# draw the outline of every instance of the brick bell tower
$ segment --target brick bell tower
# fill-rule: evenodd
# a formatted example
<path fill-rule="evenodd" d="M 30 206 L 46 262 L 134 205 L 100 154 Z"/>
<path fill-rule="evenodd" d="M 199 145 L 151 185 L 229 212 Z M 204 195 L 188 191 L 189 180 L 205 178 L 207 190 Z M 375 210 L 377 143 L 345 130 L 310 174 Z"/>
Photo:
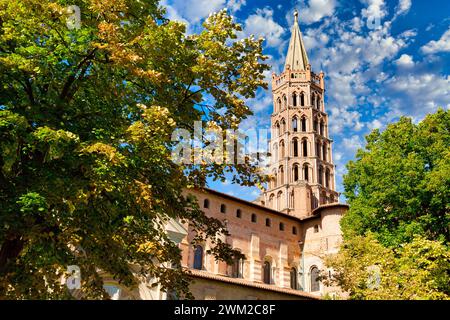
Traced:
<path fill-rule="evenodd" d="M 323 72 L 316 74 L 312 72 L 298 23 L 298 13 L 295 9 L 295 18 L 283 73 L 277 75 L 272 73 L 272 88 L 274 107 L 271 117 L 271 123 L 272 129 L 269 149 L 271 153 L 270 172 L 273 178 L 257 202 L 265 206 L 294 216 L 301 217 L 311 215 L 312 210 L 321 205 L 338 202 L 338 194 L 335 190 L 335 167 L 332 160 L 332 142 L 328 134 L 328 116 L 325 110 L 324 103 L 325 85 Z"/>

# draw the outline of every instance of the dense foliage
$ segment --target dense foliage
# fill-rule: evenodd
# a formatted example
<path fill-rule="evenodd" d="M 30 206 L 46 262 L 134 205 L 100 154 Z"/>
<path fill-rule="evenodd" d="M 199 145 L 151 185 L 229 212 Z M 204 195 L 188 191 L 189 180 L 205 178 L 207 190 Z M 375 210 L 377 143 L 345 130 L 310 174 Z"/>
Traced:
<path fill-rule="evenodd" d="M 388 125 L 385 131 L 374 130 L 367 138 L 367 144 L 363 150 L 359 150 L 354 161 L 350 161 L 347 166 L 349 172 L 344 176 L 345 195 L 350 206 L 348 213 L 342 218 L 341 224 L 344 235 L 344 240 L 340 252 L 327 258 L 326 265 L 334 270 L 331 279 L 325 275 L 325 281 L 341 287 L 353 299 L 450 299 L 450 200 L 450 112 L 440 109 L 434 114 L 430 114 L 418 124 L 414 124 L 410 118 L 403 117 L 398 122 Z M 378 281 L 374 287 L 374 275 Z"/>
<path fill-rule="evenodd" d="M 421 235 L 431 240 L 442 240 L 448 245 L 450 238 L 450 112 L 441 109 L 434 114 L 430 114 L 418 124 L 413 124 L 410 118 L 403 117 L 396 123 L 390 124 L 385 131 L 374 130 L 367 138 L 367 143 L 364 150 L 359 150 L 355 161 L 350 161 L 347 166 L 348 172 L 344 177 L 345 195 L 350 206 L 348 214 L 343 218 L 342 225 L 344 234 L 348 236 L 355 234 L 362 235 L 369 231 L 373 232 L 381 243 L 387 246 L 408 242 L 416 235 Z"/>
<path fill-rule="evenodd" d="M 350 299 L 385 300 L 449 299 L 450 299 L 450 252 L 447 246 L 441 242 L 428 240 L 421 237 L 416 237 L 410 242 L 395 248 L 388 248 L 379 243 L 371 233 L 366 236 L 356 236 L 347 240 L 341 248 L 338 255 L 330 256 L 326 259 L 326 264 L 333 267 L 332 277 L 325 280 L 326 284 L 337 284 L 348 294 Z"/>
<path fill-rule="evenodd" d="M 190 221 L 190 227 L 197 231 L 196 242 L 208 238 L 214 245 L 211 253 L 229 262 L 235 252 L 217 236 L 227 232 L 218 220 L 207 218 L 190 197 L 183 196 L 185 188 L 202 187 L 209 175 L 222 180 L 225 171 L 235 170 L 236 180 L 244 184 L 258 183 L 261 179 L 257 168 L 251 162 L 238 165 L 216 164 L 197 166 L 176 166 L 171 160 L 171 133 L 175 127 L 191 128 L 194 120 L 214 120 L 221 128 L 234 128 L 251 112 L 244 102 L 261 86 L 265 86 L 263 74 L 267 67 L 263 62 L 261 40 L 245 39 L 238 41 L 235 33 L 241 29 L 224 10 L 207 18 L 202 33 L 187 36 L 183 24 L 166 20 L 157 0 L 54 0 L 0 0 L 0 298 L 67 298 L 68 290 L 60 281 L 68 265 L 79 265 L 82 276 L 81 296 L 85 298 L 106 298 L 99 272 L 105 272 L 125 286 L 132 287 L 140 277 L 157 277 L 164 288 L 188 295 L 187 277 L 180 268 L 165 268 L 161 264 L 179 266 L 180 251 L 167 237 L 164 227 L 169 218 Z M 81 28 L 68 28 L 66 7 L 77 4 L 81 11 Z M 140 266 L 136 273 L 131 272 L 129 264 Z"/>

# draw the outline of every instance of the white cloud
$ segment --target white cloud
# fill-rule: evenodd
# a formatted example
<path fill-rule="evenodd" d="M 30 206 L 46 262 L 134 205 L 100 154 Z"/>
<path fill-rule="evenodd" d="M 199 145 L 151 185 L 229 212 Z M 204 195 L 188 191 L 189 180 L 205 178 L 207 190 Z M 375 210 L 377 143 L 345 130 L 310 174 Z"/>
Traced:
<path fill-rule="evenodd" d="M 300 1 L 299 19 L 303 23 L 310 24 L 319 21 L 323 18 L 333 15 L 336 5 L 336 0 L 309 0 L 308 6 L 305 6 L 304 1 Z"/>
<path fill-rule="evenodd" d="M 179 14 L 191 23 L 196 23 L 209 15 L 210 13 L 218 11 L 225 6 L 227 0 L 197 0 L 193 1 L 179 0 L 173 0 L 171 5 Z"/>
<path fill-rule="evenodd" d="M 283 37 L 285 31 L 284 28 L 274 21 L 273 16 L 273 10 L 269 8 L 265 8 L 261 9 L 257 9 L 256 13 L 248 16 L 244 23 L 243 32 L 245 36 L 254 35 L 257 37 L 262 37 L 266 39 L 266 44 L 270 47 L 275 47 L 280 45 L 283 41 L 282 37 Z"/>
<path fill-rule="evenodd" d="M 412 5 L 412 1 L 410 0 L 400 0 L 398 6 L 396 7 L 396 11 L 394 17 L 394 19 L 401 15 L 408 13 Z"/>
<path fill-rule="evenodd" d="M 357 135 L 353 135 L 349 138 L 343 138 L 342 141 L 342 145 L 345 150 L 351 153 L 355 154 L 358 149 L 363 148 L 364 144 L 364 143 L 361 137 Z"/>
<path fill-rule="evenodd" d="M 360 0 L 362 3 L 367 5 L 367 8 L 364 8 L 361 13 L 362 13 L 362 16 L 369 19 L 370 18 L 382 18 L 386 16 L 387 12 L 384 0 Z"/>
<path fill-rule="evenodd" d="M 395 64 L 399 67 L 404 68 L 410 68 L 414 66 L 415 64 L 415 62 L 413 60 L 412 56 L 411 56 L 407 54 L 402 54 L 399 59 L 395 60 Z"/>
<path fill-rule="evenodd" d="M 438 41 L 433 40 L 431 41 L 421 48 L 421 51 L 426 54 L 431 54 L 439 52 L 450 52 L 450 27 L 441 37 Z"/>
<path fill-rule="evenodd" d="M 450 109 L 450 76 L 442 77 L 440 75 L 429 73 L 424 74 L 416 74 L 398 75 L 391 78 L 385 82 L 386 89 L 396 96 L 393 100 L 393 104 L 406 115 L 412 116 L 417 119 L 422 117 L 427 113 L 433 112 L 439 107 Z"/>
<path fill-rule="evenodd" d="M 241 8 L 242 7 L 246 5 L 246 0 L 229 0 L 227 4 L 227 8 L 229 8 L 231 12 L 236 12 L 240 10 Z"/>

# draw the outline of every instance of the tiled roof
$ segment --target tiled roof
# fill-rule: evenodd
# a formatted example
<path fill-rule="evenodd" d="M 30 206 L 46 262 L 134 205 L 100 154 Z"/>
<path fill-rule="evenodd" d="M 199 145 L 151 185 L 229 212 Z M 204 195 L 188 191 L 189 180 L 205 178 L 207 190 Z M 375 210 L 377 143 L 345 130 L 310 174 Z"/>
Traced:
<path fill-rule="evenodd" d="M 211 280 L 228 283 L 243 286 L 251 287 L 259 289 L 264 290 L 282 293 L 284 294 L 302 297 L 308 299 L 319 299 L 317 296 L 301 291 L 288 288 L 283 288 L 272 285 L 256 282 L 251 281 L 240 278 L 233 278 L 215 274 L 206 271 L 191 269 L 189 269 L 190 276 Z"/>

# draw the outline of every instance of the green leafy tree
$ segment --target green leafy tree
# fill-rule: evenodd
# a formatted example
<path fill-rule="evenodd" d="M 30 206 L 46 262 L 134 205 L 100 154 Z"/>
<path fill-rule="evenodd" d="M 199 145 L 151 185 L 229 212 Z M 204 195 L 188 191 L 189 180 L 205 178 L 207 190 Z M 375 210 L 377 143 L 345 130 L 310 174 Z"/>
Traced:
<path fill-rule="evenodd" d="M 366 236 L 356 236 L 345 241 L 337 255 L 329 256 L 325 259 L 326 266 L 334 268 L 331 279 L 327 275 L 323 276 L 324 282 L 329 285 L 338 285 L 349 294 L 349 299 L 386 300 L 450 299 L 450 252 L 447 246 L 441 242 L 428 240 L 422 237 L 414 237 L 412 241 L 395 248 L 388 248 L 379 243 L 371 232 Z"/>
<path fill-rule="evenodd" d="M 355 161 L 351 161 L 347 164 L 348 172 L 344 177 L 345 195 L 350 206 L 349 212 L 342 220 L 342 228 L 345 236 L 363 235 L 368 231 L 373 232 L 381 243 L 387 246 L 392 246 L 410 241 L 414 235 L 422 235 L 431 240 L 442 240 L 448 245 L 450 237 L 450 112 L 440 109 L 435 114 L 431 114 L 418 124 L 413 124 L 410 118 L 403 117 L 396 123 L 390 124 L 384 132 L 375 129 L 367 138 L 367 143 L 364 149 L 358 151 Z"/>
<path fill-rule="evenodd" d="M 235 33 L 242 29 L 223 11 L 208 17 L 200 34 L 186 35 L 185 25 L 164 19 L 164 11 L 155 0 L 54 0 L 0 0 L 0 298 L 66 298 L 70 295 L 60 280 L 68 265 L 80 265 L 82 277 L 82 298 L 106 298 L 99 271 L 106 272 L 125 286 L 133 287 L 140 275 L 157 277 L 164 288 L 189 296 L 187 277 L 180 267 L 164 268 L 161 263 L 179 265 L 180 251 L 167 237 L 163 227 L 170 218 L 190 221 L 190 227 L 197 232 L 196 242 L 208 238 L 213 242 L 212 254 L 228 262 L 236 253 L 216 235 L 227 233 L 220 221 L 206 217 L 191 197 L 183 195 L 186 188 L 203 187 L 208 176 L 223 180 L 226 171 L 233 171 L 238 182 L 248 186 L 263 181 L 256 165 L 250 161 L 235 166 L 226 164 L 176 165 L 171 161 L 171 134 L 175 127 L 192 128 L 194 120 L 214 120 L 220 128 L 234 128 L 251 113 L 244 100 L 253 97 L 257 89 L 265 86 L 263 72 L 269 68 L 263 63 L 262 40 L 246 39 L 238 41 Z M 81 13 L 81 28 L 68 28 L 66 7 L 77 4 Z M 129 265 L 139 266 L 138 272 L 131 272 Z"/>
<path fill-rule="evenodd" d="M 450 198 L 450 111 L 441 110 L 427 116 L 418 124 L 413 124 L 410 118 L 403 117 L 396 123 L 390 124 L 384 132 L 374 131 L 366 137 L 367 144 L 363 150 L 358 150 L 355 161 L 351 161 L 347 164 L 348 172 L 344 177 L 345 195 L 350 206 L 348 213 L 341 220 L 344 240 L 339 253 L 327 257 L 326 266 L 334 270 L 332 277 L 323 276 L 326 283 L 340 286 L 353 299 L 450 299 L 450 252 L 449 248 Z"/>

